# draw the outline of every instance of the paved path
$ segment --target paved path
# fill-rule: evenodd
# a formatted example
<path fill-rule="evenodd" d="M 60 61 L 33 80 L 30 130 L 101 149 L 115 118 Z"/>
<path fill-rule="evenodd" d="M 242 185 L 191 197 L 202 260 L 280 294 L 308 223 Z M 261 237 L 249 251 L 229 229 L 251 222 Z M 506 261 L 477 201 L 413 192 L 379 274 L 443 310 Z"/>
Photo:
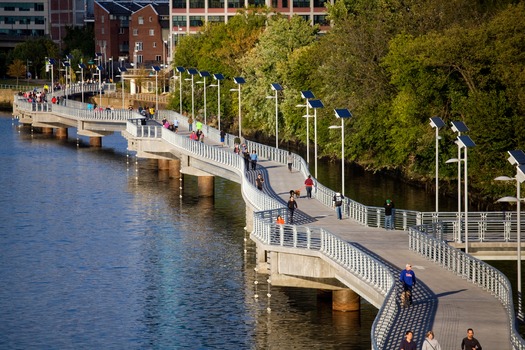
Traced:
<path fill-rule="evenodd" d="M 495 297 L 463 279 L 416 254 L 408 249 L 408 234 L 403 231 L 387 231 L 383 229 L 365 227 L 349 219 L 337 220 L 334 210 L 325 206 L 316 200 L 304 198 L 307 193 L 303 190 L 298 201 L 298 211 L 294 214 L 296 224 L 322 227 L 369 252 L 389 266 L 396 277 L 408 262 L 412 265 L 418 279 L 418 283 L 414 290 L 414 305 L 405 309 L 401 309 L 397 317 L 395 328 L 388 341 L 386 349 L 397 349 L 406 330 L 412 330 L 419 349 L 422 344 L 426 331 L 433 330 L 443 350 L 460 349 L 461 340 L 466 334 L 467 328 L 473 328 L 478 339 L 485 350 L 501 350 L 512 349 L 508 338 L 509 328 L 506 312 L 502 305 Z M 264 159 L 260 159 L 257 171 L 248 171 L 249 178 L 254 180 L 257 173 L 262 173 L 265 178 L 264 190 L 267 194 L 281 198 L 283 204 L 288 201 L 290 189 L 302 188 L 305 179 L 302 174 L 295 170 L 290 173 L 285 165 L 275 163 Z M 180 134 L 189 134 L 181 130 Z M 207 144 L 215 144 L 207 140 Z"/>

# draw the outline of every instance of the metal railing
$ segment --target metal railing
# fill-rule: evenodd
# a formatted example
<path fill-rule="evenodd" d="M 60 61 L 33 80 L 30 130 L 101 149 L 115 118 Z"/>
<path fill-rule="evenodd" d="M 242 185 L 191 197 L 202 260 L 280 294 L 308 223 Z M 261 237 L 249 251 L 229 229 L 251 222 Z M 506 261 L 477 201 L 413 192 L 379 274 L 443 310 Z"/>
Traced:
<path fill-rule="evenodd" d="M 511 284 L 505 275 L 490 265 L 448 245 L 444 240 L 440 239 L 442 227 L 440 223 L 423 225 L 410 227 L 408 232 L 409 236 L 409 248 L 445 269 L 449 270 L 492 294 L 501 302 L 507 313 L 508 319 L 510 323 L 510 340 L 514 350 L 525 350 L 525 340 L 520 336 L 516 326 Z"/>

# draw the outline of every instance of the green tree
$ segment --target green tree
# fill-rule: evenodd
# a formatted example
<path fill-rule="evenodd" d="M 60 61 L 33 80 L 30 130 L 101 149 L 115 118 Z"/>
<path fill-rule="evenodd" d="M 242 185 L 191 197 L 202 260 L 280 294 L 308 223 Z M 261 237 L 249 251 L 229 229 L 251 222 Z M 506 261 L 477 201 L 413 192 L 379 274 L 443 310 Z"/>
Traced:
<path fill-rule="evenodd" d="M 18 90 L 19 79 L 24 77 L 26 73 L 26 66 L 23 61 L 17 59 L 15 60 L 14 60 L 12 64 L 9 65 L 7 74 L 12 77 L 16 77 L 17 81 L 17 88 Z"/>
<path fill-rule="evenodd" d="M 67 26 L 66 29 L 66 34 L 62 41 L 65 43 L 64 52 L 70 52 L 74 50 L 80 50 L 83 56 L 93 57 L 95 53 L 95 45 L 93 27 L 89 26 L 78 27 L 76 26 L 71 27 Z"/>

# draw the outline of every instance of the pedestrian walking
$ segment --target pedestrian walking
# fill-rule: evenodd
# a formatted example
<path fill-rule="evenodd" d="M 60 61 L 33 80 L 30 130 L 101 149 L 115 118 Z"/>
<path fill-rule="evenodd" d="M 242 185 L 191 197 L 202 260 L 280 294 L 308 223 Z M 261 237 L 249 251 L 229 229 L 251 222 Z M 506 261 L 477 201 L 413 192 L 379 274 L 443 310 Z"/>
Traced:
<path fill-rule="evenodd" d="M 225 139 L 226 134 L 224 130 L 221 130 L 220 133 L 220 137 L 221 147 L 224 147 Z"/>
<path fill-rule="evenodd" d="M 280 215 L 279 214 L 276 220 L 276 223 L 279 224 L 285 224 L 284 218 Z"/>
<path fill-rule="evenodd" d="M 256 187 L 261 191 L 263 190 L 263 186 L 264 180 L 261 174 L 258 174 L 256 180 Z"/>
<path fill-rule="evenodd" d="M 334 195 L 333 200 L 333 206 L 334 206 L 336 211 L 337 217 L 340 220 L 342 220 L 342 205 L 344 197 L 341 193 L 338 192 Z"/>
<path fill-rule="evenodd" d="M 191 132 L 193 129 L 193 118 L 190 116 L 188 119 L 188 130 Z"/>
<path fill-rule="evenodd" d="M 426 333 L 426 337 L 422 347 L 422 350 L 441 350 L 441 347 L 437 340 L 434 338 L 434 334 L 431 330 Z"/>
<path fill-rule="evenodd" d="M 308 175 L 307 179 L 305 181 L 305 185 L 307 197 L 309 199 L 313 198 L 312 197 L 312 189 L 314 185 L 314 183 L 312 179 L 311 180 L 311 175 Z"/>
<path fill-rule="evenodd" d="M 297 203 L 294 198 L 295 197 L 291 196 L 287 204 L 289 212 L 290 220 L 290 224 L 293 224 L 294 222 L 294 212 L 297 207 Z"/>
<path fill-rule="evenodd" d="M 246 171 L 248 171 L 250 170 L 250 166 L 251 158 L 249 153 L 247 150 L 243 152 L 243 155 L 245 163 Z"/>
<path fill-rule="evenodd" d="M 412 305 L 413 300 L 412 295 L 413 287 L 415 286 L 416 282 L 416 276 L 414 270 L 413 272 L 412 267 L 410 264 L 406 264 L 406 265 L 405 269 L 401 271 L 400 276 L 400 281 L 402 282 L 403 288 L 403 293 L 404 299 L 406 302 L 407 300 L 409 305 Z"/>
<path fill-rule="evenodd" d="M 201 130 L 203 125 L 202 122 L 198 121 L 196 123 L 196 128 L 197 130 Z"/>
<path fill-rule="evenodd" d="M 256 169 L 258 158 L 257 154 L 255 150 L 252 150 L 252 152 L 250 156 L 251 160 L 252 168 L 252 170 L 256 170 Z"/>
<path fill-rule="evenodd" d="M 402 341 L 400 346 L 400 350 L 417 350 L 416 344 L 413 340 L 413 333 L 412 331 L 408 331 L 405 333 L 405 337 Z"/>
<path fill-rule="evenodd" d="M 385 217 L 385 229 L 388 230 L 392 230 L 394 229 L 393 222 L 393 217 L 394 203 L 389 199 L 387 199 L 384 205 Z"/>
<path fill-rule="evenodd" d="M 482 348 L 479 342 L 475 337 L 474 339 L 474 332 L 472 328 L 467 329 L 467 337 L 465 337 L 462 341 L 461 346 L 461 350 L 482 350 Z"/>
<path fill-rule="evenodd" d="M 292 172 L 292 166 L 294 158 L 291 152 L 292 151 L 289 151 L 287 157 L 287 163 L 289 171 L 290 172 Z"/>

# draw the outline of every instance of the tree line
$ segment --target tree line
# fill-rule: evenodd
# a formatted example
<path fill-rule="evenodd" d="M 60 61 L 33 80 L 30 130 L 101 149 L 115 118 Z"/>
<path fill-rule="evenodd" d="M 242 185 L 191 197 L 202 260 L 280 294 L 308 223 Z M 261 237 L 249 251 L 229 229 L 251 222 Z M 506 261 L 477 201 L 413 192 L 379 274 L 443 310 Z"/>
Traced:
<path fill-rule="evenodd" d="M 184 36 L 175 49 L 174 66 L 192 67 L 226 75 L 221 95 L 221 122 L 232 130 L 237 128 L 238 98 L 228 89 L 235 88 L 232 77 L 241 76 L 247 80 L 242 87 L 242 134 L 272 138 L 275 133 L 275 102 L 265 97 L 272 94 L 270 83 L 280 83 L 284 89 L 279 94 L 279 139 L 285 142 L 306 143 L 306 128 L 305 109 L 296 106 L 305 102 L 301 97 L 301 90 L 311 90 L 326 106 L 317 111 L 318 146 L 320 156 L 335 158 L 340 157 L 340 133 L 328 129 L 336 120 L 333 109 L 348 108 L 354 116 L 345 126 L 345 161 L 356 163 L 371 171 L 393 171 L 405 178 L 432 184 L 435 172 L 435 130 L 429 126 L 429 117 L 440 116 L 448 126 L 451 121 L 463 121 L 470 130 L 468 134 L 477 146 L 468 151 L 469 190 L 481 201 L 491 204 L 498 196 L 512 194 L 512 184 L 506 185 L 492 181 L 498 175 L 514 176 L 516 170 L 507 161 L 507 151 L 525 147 L 525 4 L 521 1 L 487 0 L 339 0 L 326 8 L 332 28 L 326 34 L 299 17 L 286 18 L 265 8 L 251 8 L 243 11 L 225 24 L 208 24 L 198 35 Z M 457 178 L 457 167 L 444 164 L 446 160 L 457 156 L 456 134 L 447 127 L 440 131 L 440 180 L 453 186 Z M 207 110 L 216 113 L 217 97 L 207 89 Z M 184 110 L 191 110 L 191 97 L 189 89 L 183 89 Z M 202 87 L 196 90 L 195 105 L 202 107 Z M 171 107 L 178 111 L 179 97 L 178 93 L 172 95 Z"/>

